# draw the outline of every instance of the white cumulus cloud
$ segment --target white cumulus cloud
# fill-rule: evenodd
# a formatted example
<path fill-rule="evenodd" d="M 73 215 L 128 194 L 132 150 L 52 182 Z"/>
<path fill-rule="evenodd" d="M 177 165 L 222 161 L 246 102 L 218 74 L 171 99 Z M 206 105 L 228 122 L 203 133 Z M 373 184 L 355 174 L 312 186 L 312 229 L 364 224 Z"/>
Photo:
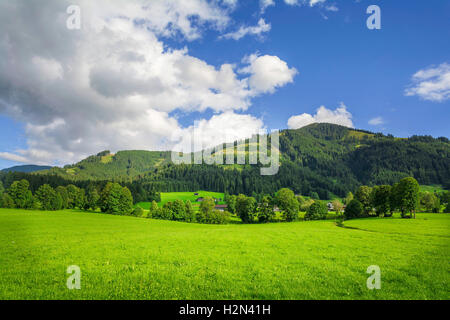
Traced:
<path fill-rule="evenodd" d="M 225 2 L 198 0 L 177 0 L 155 1 L 135 0 L 119 1 L 99 0 L 48 0 L 36 1 L 19 0 L 11 2 L 0 1 L 0 107 L 0 112 L 24 124 L 28 147 L 10 152 L 0 152 L 0 158 L 29 163 L 66 164 L 106 149 L 113 151 L 126 149 L 169 150 L 178 142 L 167 139 L 177 132 L 179 139 L 191 129 L 182 126 L 171 113 L 175 111 L 189 112 L 211 110 L 217 115 L 205 122 L 224 119 L 223 125 L 232 127 L 242 119 L 252 124 L 248 127 L 252 129 L 263 127 L 259 119 L 235 113 L 249 108 L 253 98 L 293 81 L 294 70 L 278 57 L 272 56 L 255 57 L 245 62 L 246 76 L 238 71 L 236 65 L 227 63 L 215 66 L 190 54 L 187 48 L 173 49 L 163 42 L 166 37 L 180 37 L 192 41 L 202 36 L 202 30 L 207 27 L 220 31 L 229 23 L 228 11 L 221 6 Z M 66 8 L 74 3 L 81 7 L 82 29 L 69 31 L 66 26 L 67 15 Z M 230 6 L 235 1 L 226 1 Z"/>
<path fill-rule="evenodd" d="M 240 70 L 241 73 L 250 74 L 249 83 L 251 90 L 255 93 L 270 93 L 274 92 L 276 88 L 280 87 L 292 82 L 295 76 L 299 72 L 294 68 L 290 68 L 286 63 L 276 56 L 267 55 L 261 56 L 254 54 L 245 58 L 244 61 L 250 65 Z"/>
<path fill-rule="evenodd" d="M 444 63 L 436 67 L 432 67 L 425 69 L 419 71 L 413 75 L 411 87 L 405 90 L 405 96 L 418 96 L 425 100 L 440 102 L 450 99 L 450 64 Z"/>
<path fill-rule="evenodd" d="M 266 23 L 264 19 L 260 18 L 256 26 L 245 26 L 240 27 L 237 31 L 229 33 L 228 33 L 220 37 L 221 38 L 238 40 L 248 35 L 253 35 L 260 36 L 261 34 L 269 32 L 271 29 L 271 25 L 270 23 Z"/>
<path fill-rule="evenodd" d="M 324 106 L 319 107 L 314 115 L 304 113 L 300 115 L 292 116 L 288 121 L 288 127 L 291 129 L 298 129 L 311 124 L 316 123 L 330 123 L 344 126 L 353 128 L 352 116 L 343 103 L 339 106 L 335 111 L 328 109 Z"/>
<path fill-rule="evenodd" d="M 368 121 L 369 125 L 371 125 L 375 126 L 384 124 L 384 119 L 381 117 L 376 117 Z"/>
<path fill-rule="evenodd" d="M 261 12 L 263 13 L 268 7 L 272 6 L 276 5 L 275 4 L 274 0 L 260 0 L 260 2 Z"/>

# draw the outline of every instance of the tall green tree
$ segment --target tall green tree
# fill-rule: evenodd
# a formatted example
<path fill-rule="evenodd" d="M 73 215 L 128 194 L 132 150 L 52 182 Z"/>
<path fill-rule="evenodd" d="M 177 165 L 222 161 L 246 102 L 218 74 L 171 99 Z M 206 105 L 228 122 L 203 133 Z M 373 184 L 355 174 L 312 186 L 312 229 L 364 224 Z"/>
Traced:
<path fill-rule="evenodd" d="M 46 184 L 40 186 L 36 192 L 36 198 L 39 202 L 42 210 L 53 211 L 60 210 L 62 206 L 62 199 L 61 195 L 56 192 L 50 185 Z"/>
<path fill-rule="evenodd" d="M 130 214 L 133 210 L 133 198 L 131 192 L 128 188 L 129 187 L 122 187 L 121 193 L 120 196 L 120 210 L 122 213 L 123 214 Z"/>
<path fill-rule="evenodd" d="M 186 217 L 186 208 L 185 204 L 182 200 L 178 199 L 174 201 L 172 208 L 173 216 L 173 220 L 178 221 L 185 221 Z"/>
<path fill-rule="evenodd" d="M 391 188 L 390 194 L 389 197 L 389 216 L 392 216 L 395 211 L 396 210 L 400 209 L 400 200 L 399 183 L 395 183 Z"/>
<path fill-rule="evenodd" d="M 109 201 L 111 190 L 113 186 L 113 184 L 112 182 L 108 182 L 104 187 L 101 192 L 100 195 L 99 206 L 100 204 L 100 210 L 103 212 L 107 212 L 109 208 Z"/>
<path fill-rule="evenodd" d="M 95 186 L 94 185 L 90 185 L 87 189 L 86 199 L 85 204 L 85 209 L 91 209 L 95 211 L 98 207 L 99 206 L 100 196 Z"/>
<path fill-rule="evenodd" d="M 256 204 L 256 200 L 252 197 L 248 197 L 242 194 L 241 194 L 237 197 L 236 202 L 236 209 L 237 215 L 241 218 L 244 223 L 253 223 L 257 216 Z"/>
<path fill-rule="evenodd" d="M 258 221 L 263 223 L 272 221 L 275 217 L 274 206 L 273 199 L 269 196 L 263 196 L 262 200 L 258 209 Z"/>
<path fill-rule="evenodd" d="M 227 208 L 230 213 L 235 214 L 236 212 L 236 204 L 237 196 L 233 195 L 227 195 L 227 197 L 225 199 L 226 205 L 227 203 Z"/>
<path fill-rule="evenodd" d="M 416 211 L 419 204 L 419 194 L 420 188 L 419 184 L 416 179 L 412 177 L 408 177 L 403 179 L 399 182 L 398 188 L 399 196 L 398 194 L 400 208 L 402 213 L 402 217 L 406 217 L 407 211 L 410 215 L 410 217 L 416 217 Z"/>
<path fill-rule="evenodd" d="M 363 206 L 364 212 L 367 216 L 372 210 L 372 205 L 371 196 L 372 190 L 370 187 L 366 186 L 360 186 L 355 194 L 355 199 L 359 201 Z"/>
<path fill-rule="evenodd" d="M 102 212 L 111 213 L 109 214 L 127 215 L 131 213 L 133 209 L 133 199 L 130 191 L 127 187 L 123 187 L 117 183 L 108 183 L 103 190 L 101 194 L 101 198 L 100 203 Z"/>
<path fill-rule="evenodd" d="M 30 184 L 27 180 L 23 179 L 19 181 L 14 181 L 8 190 L 8 193 L 13 200 L 16 208 L 29 209 L 33 207 L 33 197 L 32 193 L 29 189 Z"/>
<path fill-rule="evenodd" d="M 293 191 L 287 188 L 284 188 L 279 190 L 276 194 L 275 201 L 278 206 L 282 211 L 286 221 L 294 221 L 298 219 L 299 208 L 299 204 L 297 200 Z"/>
<path fill-rule="evenodd" d="M 61 197 L 62 204 L 61 208 L 64 209 L 68 208 L 68 194 L 67 189 L 63 186 L 57 186 L 55 190 Z"/>
<path fill-rule="evenodd" d="M 392 187 L 388 185 L 382 185 L 380 186 L 375 186 L 372 190 L 372 195 L 371 195 L 373 207 L 375 207 L 376 212 L 377 216 L 381 216 L 382 215 L 387 216 L 390 211 L 390 199 L 391 191 Z"/>
<path fill-rule="evenodd" d="M 84 207 L 84 188 L 83 190 L 74 185 L 71 184 L 66 187 L 67 192 L 68 196 L 68 208 L 74 209 L 76 208 L 83 209 Z"/>

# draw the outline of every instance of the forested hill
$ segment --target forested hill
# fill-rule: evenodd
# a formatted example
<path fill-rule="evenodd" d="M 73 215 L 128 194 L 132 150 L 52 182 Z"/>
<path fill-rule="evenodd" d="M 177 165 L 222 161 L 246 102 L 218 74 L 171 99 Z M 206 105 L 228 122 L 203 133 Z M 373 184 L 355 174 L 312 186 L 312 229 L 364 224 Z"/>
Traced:
<path fill-rule="evenodd" d="M 73 165 L 38 172 L 29 176 L 40 176 L 39 180 L 51 182 L 53 178 L 82 183 L 87 180 L 116 180 L 134 184 L 137 189 L 164 191 L 178 191 L 207 190 L 225 192 L 232 194 L 272 193 L 282 187 L 288 187 L 303 195 L 311 195 L 316 193 L 323 199 L 329 199 L 334 195 L 343 196 L 349 191 L 355 190 L 359 185 L 392 184 L 407 176 L 413 176 L 423 185 L 439 184 L 449 189 L 450 181 L 450 141 L 444 137 L 436 139 L 428 136 L 415 136 L 408 138 L 397 138 L 330 124 L 314 124 L 297 130 L 285 130 L 280 133 L 281 166 L 278 174 L 274 176 L 261 176 L 259 168 L 255 166 L 177 165 L 170 162 L 170 152 L 130 151 L 122 151 L 115 154 L 105 151 Z"/>
<path fill-rule="evenodd" d="M 113 179 L 124 180 L 136 179 L 142 174 L 152 172 L 169 163 L 171 158 L 170 152 L 140 151 L 120 151 L 114 154 L 107 150 L 93 156 L 91 156 L 73 165 L 68 165 L 63 168 L 54 167 L 48 170 L 39 172 L 41 174 L 57 175 L 66 179 L 81 180 L 109 180 Z"/>
<path fill-rule="evenodd" d="M 314 124 L 297 130 L 285 130 L 280 138 L 281 150 L 284 158 L 296 165 L 306 167 L 323 175 L 340 176 L 345 179 L 347 174 L 364 184 L 381 184 L 386 183 L 391 184 L 406 176 L 413 176 L 423 184 L 445 184 L 450 182 L 450 140 L 444 136 L 436 139 L 430 136 L 415 136 L 408 138 L 396 138 L 391 135 L 376 134 L 360 130 L 355 130 L 340 126 L 329 124 Z"/>

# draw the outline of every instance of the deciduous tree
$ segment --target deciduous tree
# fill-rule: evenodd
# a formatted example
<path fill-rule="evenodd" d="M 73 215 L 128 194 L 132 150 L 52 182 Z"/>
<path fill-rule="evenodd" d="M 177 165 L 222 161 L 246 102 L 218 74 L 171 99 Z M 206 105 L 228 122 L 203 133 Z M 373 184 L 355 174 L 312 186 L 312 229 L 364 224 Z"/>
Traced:
<path fill-rule="evenodd" d="M 33 197 L 32 193 L 29 189 L 29 181 L 23 179 L 19 181 L 14 181 L 8 190 L 8 193 L 14 202 L 16 208 L 29 209 L 33 207 Z"/>
<path fill-rule="evenodd" d="M 388 185 L 384 185 L 380 186 L 375 186 L 372 190 L 372 194 L 371 196 L 373 207 L 375 207 L 376 212 L 377 216 L 386 215 L 387 215 L 390 210 L 390 199 L 391 191 L 392 187 Z"/>
<path fill-rule="evenodd" d="M 416 179 L 412 177 L 403 178 L 399 183 L 398 189 L 399 193 L 399 202 L 402 214 L 402 217 L 406 217 L 406 212 L 410 212 L 410 217 L 416 217 L 416 210 L 418 206 L 419 202 L 419 195 L 420 187 Z"/>
<path fill-rule="evenodd" d="M 355 194 L 355 199 L 359 201 L 359 202 L 363 205 L 364 213 L 369 215 L 372 210 L 371 195 L 372 190 L 370 187 L 366 186 L 360 186 Z"/>

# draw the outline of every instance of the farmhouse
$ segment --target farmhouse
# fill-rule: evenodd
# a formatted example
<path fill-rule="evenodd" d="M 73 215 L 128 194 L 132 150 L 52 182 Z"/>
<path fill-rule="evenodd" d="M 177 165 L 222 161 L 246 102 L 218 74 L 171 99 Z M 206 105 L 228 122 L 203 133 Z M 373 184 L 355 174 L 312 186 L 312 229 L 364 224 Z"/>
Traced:
<path fill-rule="evenodd" d="M 216 204 L 215 209 L 221 211 L 226 211 L 228 206 L 226 205 L 217 205 Z"/>

